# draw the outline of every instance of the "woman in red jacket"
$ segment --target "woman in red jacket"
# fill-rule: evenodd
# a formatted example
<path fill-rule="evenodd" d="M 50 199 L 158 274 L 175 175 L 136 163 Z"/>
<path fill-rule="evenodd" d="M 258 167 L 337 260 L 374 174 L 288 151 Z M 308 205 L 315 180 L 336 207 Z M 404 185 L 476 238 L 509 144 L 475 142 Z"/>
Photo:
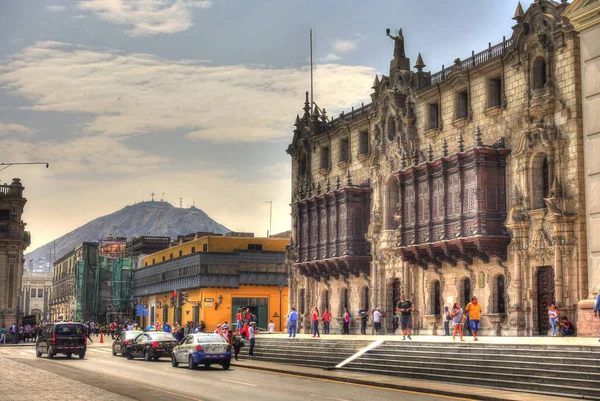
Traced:
<path fill-rule="evenodd" d="M 319 316 L 319 312 L 317 307 L 315 306 L 312 310 L 312 315 L 311 313 L 313 328 L 313 338 L 318 337 L 320 337 L 319 328 L 319 321 L 318 323 Z"/>
<path fill-rule="evenodd" d="M 323 318 L 324 326 L 324 334 L 329 334 L 329 327 L 331 319 L 331 314 L 326 307 L 322 317 Z"/>

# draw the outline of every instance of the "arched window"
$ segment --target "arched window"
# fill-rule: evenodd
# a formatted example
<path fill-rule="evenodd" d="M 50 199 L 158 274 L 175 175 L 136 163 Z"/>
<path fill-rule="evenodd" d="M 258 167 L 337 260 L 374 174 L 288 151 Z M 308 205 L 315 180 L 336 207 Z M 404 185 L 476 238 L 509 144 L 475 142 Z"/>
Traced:
<path fill-rule="evenodd" d="M 505 298 L 505 279 L 504 275 L 500 274 L 495 276 L 492 282 L 492 312 L 502 314 L 506 313 Z"/>
<path fill-rule="evenodd" d="M 298 303 L 298 310 L 301 315 L 305 313 L 305 289 L 301 289 L 299 290 Z"/>
<path fill-rule="evenodd" d="M 301 177 L 302 176 L 306 175 L 307 171 L 307 156 L 308 155 L 304 154 L 300 157 L 299 162 L 299 168 L 298 173 Z"/>
<path fill-rule="evenodd" d="M 330 308 L 329 299 L 330 295 L 328 290 L 324 290 L 322 293 L 321 304 L 321 311 L 323 311 Z"/>
<path fill-rule="evenodd" d="M 399 187 L 397 178 L 394 176 L 390 176 L 386 182 L 385 201 L 384 215 L 385 215 L 384 229 L 389 230 L 396 230 L 398 227 L 398 222 L 394 218 L 397 213 L 398 215 L 399 207 L 398 205 L 400 200 Z"/>
<path fill-rule="evenodd" d="M 342 298 L 340 304 L 340 315 L 342 315 L 344 308 L 348 308 L 349 306 L 349 291 L 346 287 L 342 292 Z"/>
<path fill-rule="evenodd" d="M 545 59 L 540 56 L 535 59 L 533 64 L 532 73 L 532 79 L 533 89 L 540 89 L 545 87 L 547 83 L 546 66 Z"/>
<path fill-rule="evenodd" d="M 395 311 L 397 306 L 400 301 L 401 291 L 401 283 L 400 279 L 396 278 L 394 278 L 392 284 L 392 304 L 393 302 L 392 310 Z"/>
<path fill-rule="evenodd" d="M 539 153 L 533 160 L 531 171 L 532 177 L 532 209 L 539 209 L 547 207 L 543 198 L 548 197 L 550 189 L 549 170 L 547 155 L 543 153 Z"/>
<path fill-rule="evenodd" d="M 432 285 L 430 289 L 430 315 L 441 315 L 441 284 L 439 280 L 436 280 Z"/>
<path fill-rule="evenodd" d="M 365 286 L 362 291 L 362 301 L 360 306 L 362 307 L 363 305 L 368 311 L 370 308 L 370 304 L 369 300 L 370 296 L 370 291 L 368 286 Z"/>
<path fill-rule="evenodd" d="M 395 138 L 396 134 L 396 129 L 395 120 L 392 116 L 388 116 L 387 123 L 387 135 L 389 140 L 391 141 Z"/>
<path fill-rule="evenodd" d="M 466 278 L 461 281 L 460 295 L 460 299 L 461 307 L 464 309 L 466 306 L 471 300 L 471 282 L 470 278 Z"/>

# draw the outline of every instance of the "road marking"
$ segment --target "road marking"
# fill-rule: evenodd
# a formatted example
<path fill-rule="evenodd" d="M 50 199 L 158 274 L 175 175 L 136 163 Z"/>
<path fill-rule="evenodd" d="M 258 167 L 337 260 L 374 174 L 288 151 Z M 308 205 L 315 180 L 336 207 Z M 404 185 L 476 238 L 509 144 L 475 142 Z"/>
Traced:
<path fill-rule="evenodd" d="M 286 376 L 301 378 L 303 379 L 320 381 L 334 383 L 344 385 L 342 384 L 375 389 L 389 391 L 427 396 L 442 398 L 460 401 L 474 401 L 473 399 L 461 398 L 439 394 L 415 391 L 416 390 L 405 390 L 393 388 L 388 388 L 380 386 L 362 384 L 349 382 L 338 380 L 327 379 L 311 377 L 288 373 L 276 372 L 250 367 L 243 367 L 236 364 L 236 369 L 244 369 L 257 371 L 261 372 Z"/>
<path fill-rule="evenodd" d="M 245 385 L 249 386 L 256 387 L 258 386 L 255 384 L 248 383 L 236 381 L 229 380 L 223 379 L 221 379 L 222 381 L 237 384 Z"/>
<path fill-rule="evenodd" d="M 20 355 L 30 355 L 35 353 L 35 351 L 33 350 L 29 350 L 31 351 L 20 351 Z"/>
<path fill-rule="evenodd" d="M 316 394 L 312 394 L 310 395 L 314 397 L 321 398 L 330 400 L 341 401 L 350 401 L 348 400 L 328 397 Z"/>
<path fill-rule="evenodd" d="M 340 368 L 358 358 L 363 355 L 370 350 L 375 348 L 382 344 L 384 340 L 376 340 L 375 342 L 370 344 L 366 347 L 360 350 L 348 358 L 337 365 L 336 364 L 335 368 Z"/>
<path fill-rule="evenodd" d="M 144 388 L 152 390 L 157 391 L 171 395 L 180 397 L 195 401 L 204 401 L 201 399 L 192 397 L 182 394 L 169 391 L 154 387 L 145 385 L 138 383 L 133 384 L 135 385 Z M 128 381 L 115 378 L 110 376 L 102 375 L 101 376 L 103 377 L 110 380 L 131 384 L 131 381 Z"/>
<path fill-rule="evenodd" d="M 188 374 L 188 372 L 184 370 L 176 372 L 179 374 Z M 164 368 L 166 369 L 163 370 L 171 372 L 175 371 L 172 369 L 174 368 L 168 369 Z"/>

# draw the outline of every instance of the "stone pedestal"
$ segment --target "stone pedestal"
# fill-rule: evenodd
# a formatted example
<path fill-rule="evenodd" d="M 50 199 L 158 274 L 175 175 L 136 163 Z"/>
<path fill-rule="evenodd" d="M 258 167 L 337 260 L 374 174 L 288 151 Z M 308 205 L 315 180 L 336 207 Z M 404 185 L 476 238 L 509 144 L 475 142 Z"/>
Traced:
<path fill-rule="evenodd" d="M 593 306 L 595 302 L 595 298 L 593 299 L 588 299 L 580 301 L 578 305 L 577 322 L 573 322 L 575 326 L 577 336 L 582 337 L 595 337 L 600 335 L 600 319 L 594 316 Z"/>
<path fill-rule="evenodd" d="M 423 317 L 426 323 L 427 321 L 428 327 L 428 331 L 429 331 L 431 335 L 438 335 L 438 329 L 441 325 L 442 329 L 442 333 L 443 331 L 443 325 L 441 322 L 441 317 L 438 315 L 427 315 Z"/>

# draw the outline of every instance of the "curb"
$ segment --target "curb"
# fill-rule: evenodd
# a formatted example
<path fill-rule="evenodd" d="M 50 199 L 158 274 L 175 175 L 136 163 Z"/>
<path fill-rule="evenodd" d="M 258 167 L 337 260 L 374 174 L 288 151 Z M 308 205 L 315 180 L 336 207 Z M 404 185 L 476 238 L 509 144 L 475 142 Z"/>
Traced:
<path fill-rule="evenodd" d="M 382 383 L 369 380 L 365 380 L 348 377 L 342 377 L 330 376 L 323 374 L 304 372 L 260 366 L 252 366 L 232 362 L 231 366 L 276 373 L 288 374 L 310 378 L 332 381 L 369 386 L 374 387 L 408 391 L 425 394 L 445 396 L 459 398 L 463 400 L 467 399 L 487 401 L 507 401 L 506 397 L 501 395 L 495 396 L 482 394 L 444 390 L 437 390 L 416 386 L 386 383 Z M 472 386 L 473 391 L 482 390 L 501 391 L 534 396 L 535 395 L 550 395 L 550 394 L 530 392 L 514 391 L 503 389 L 494 389 L 487 387 L 478 387 Z M 323 370 L 332 371 L 338 370 L 334 368 L 323 368 Z"/>

